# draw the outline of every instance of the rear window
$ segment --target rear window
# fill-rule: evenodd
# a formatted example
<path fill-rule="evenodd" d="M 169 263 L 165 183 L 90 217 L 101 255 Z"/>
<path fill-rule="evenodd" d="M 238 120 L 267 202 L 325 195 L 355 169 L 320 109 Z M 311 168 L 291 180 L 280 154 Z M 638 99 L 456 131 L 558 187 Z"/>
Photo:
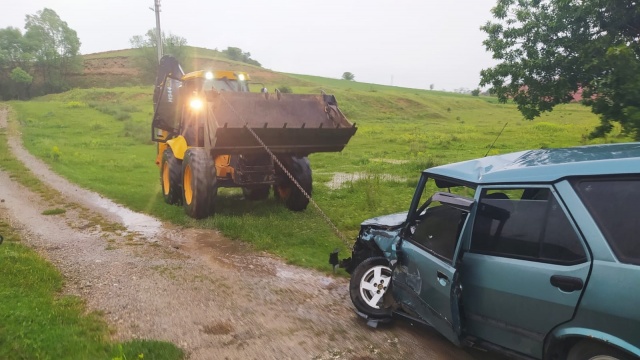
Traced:
<path fill-rule="evenodd" d="M 640 177 L 633 177 L 629 178 L 601 179 L 586 179 L 574 181 L 573 185 L 588 210 L 594 219 L 618 259 L 624 263 L 640 265 L 640 219 L 638 209 L 640 202 Z"/>
<path fill-rule="evenodd" d="M 567 216 L 553 193 L 547 188 L 529 188 L 511 189 L 489 189 L 482 192 L 474 223 L 470 250 L 476 253 L 564 265 L 569 265 L 581 263 L 587 260 L 585 250 L 583 245 Z"/>

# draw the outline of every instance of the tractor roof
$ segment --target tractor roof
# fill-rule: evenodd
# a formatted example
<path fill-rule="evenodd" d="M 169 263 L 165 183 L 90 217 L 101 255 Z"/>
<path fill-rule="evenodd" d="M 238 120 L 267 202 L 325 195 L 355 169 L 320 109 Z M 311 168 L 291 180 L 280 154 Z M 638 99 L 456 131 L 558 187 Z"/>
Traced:
<path fill-rule="evenodd" d="M 199 78 L 206 78 L 206 73 L 211 72 L 213 75 L 214 79 L 221 79 L 225 78 L 229 80 L 238 80 L 238 76 L 240 75 L 244 76 L 245 81 L 251 80 L 249 74 L 245 72 L 225 70 L 198 70 L 200 71 L 195 71 L 185 74 L 182 78 L 183 81 L 186 81 Z"/>

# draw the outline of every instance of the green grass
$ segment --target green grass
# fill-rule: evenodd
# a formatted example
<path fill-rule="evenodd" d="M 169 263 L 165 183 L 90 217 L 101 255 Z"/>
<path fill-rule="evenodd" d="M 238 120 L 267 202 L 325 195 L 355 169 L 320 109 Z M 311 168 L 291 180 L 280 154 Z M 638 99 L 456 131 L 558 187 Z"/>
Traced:
<path fill-rule="evenodd" d="M 59 272 L 32 250 L 21 244 L 19 236 L 4 220 L 0 219 L 0 233 L 5 237 L 5 241 L 0 247 L 0 311 L 2 318 L 0 325 L 0 359 L 18 359 L 139 359 L 180 359 L 184 357 L 182 351 L 169 343 L 144 340 L 137 340 L 120 344 L 114 344 L 109 341 L 109 328 L 100 315 L 96 313 L 86 313 L 86 307 L 78 297 L 60 295 L 64 280 Z"/>
<path fill-rule="evenodd" d="M 67 211 L 64 209 L 59 208 L 55 208 L 53 209 L 48 209 L 42 212 L 43 215 L 57 215 L 65 213 Z"/>
<path fill-rule="evenodd" d="M 356 237 L 361 220 L 382 214 L 406 210 L 420 171 L 432 166 L 490 155 L 529 149 L 571 146 L 595 143 L 631 141 L 626 137 L 616 135 L 605 139 L 589 140 L 587 134 L 600 122 L 588 109 L 577 104 L 562 106 L 534 121 L 524 121 L 513 104 L 498 104 L 491 98 L 394 87 L 291 74 L 288 81 L 294 93 L 318 93 L 322 90 L 336 95 L 341 108 L 349 119 L 358 124 L 358 131 L 342 153 L 311 154 L 310 159 L 314 175 L 314 198 L 320 206 L 351 240 Z M 257 248 L 279 255 L 291 263 L 330 271 L 327 254 L 335 248 L 347 249 L 313 208 L 301 213 L 290 212 L 272 198 L 259 202 L 246 202 L 238 189 L 222 189 L 218 198 L 217 215 L 200 221 L 187 218 L 181 208 L 164 204 L 160 193 L 158 168 L 154 165 L 156 146 L 148 141 L 152 109 L 151 100 L 152 88 L 126 88 L 75 90 L 26 102 L 11 102 L 17 111 L 25 145 L 32 153 L 48 162 L 55 171 L 80 184 L 129 207 L 187 227 L 216 228 L 231 238 L 247 241 Z M 370 174 L 366 179 L 348 183 L 338 189 L 330 189 L 327 184 L 337 172 Z M 116 114 L 124 111 L 131 117 L 123 122 Z M 95 103 L 86 107 L 68 105 L 76 102 Z M 507 122 L 506 128 L 493 147 L 489 148 Z M 266 85 L 271 89 L 283 84 L 279 81 Z"/>

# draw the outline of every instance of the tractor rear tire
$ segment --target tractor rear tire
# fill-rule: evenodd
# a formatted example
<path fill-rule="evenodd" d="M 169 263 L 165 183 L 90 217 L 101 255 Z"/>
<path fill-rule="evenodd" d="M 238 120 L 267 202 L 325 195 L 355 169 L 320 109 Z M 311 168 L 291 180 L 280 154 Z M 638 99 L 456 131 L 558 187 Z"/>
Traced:
<path fill-rule="evenodd" d="M 184 157 L 182 170 L 183 174 L 183 204 L 185 212 L 188 216 L 197 219 L 203 219 L 213 213 L 213 207 L 217 193 L 217 189 L 215 169 L 211 158 L 204 148 L 192 148 L 187 150 Z"/>
<path fill-rule="evenodd" d="M 269 185 L 261 185 L 263 186 L 251 187 L 243 187 L 242 190 L 244 196 L 247 200 L 254 201 L 264 200 L 268 197 L 270 188 Z"/>
<path fill-rule="evenodd" d="M 162 161 L 160 171 L 160 179 L 164 200 L 167 204 L 178 205 L 182 202 L 182 161 L 176 158 L 171 149 L 166 149 L 163 153 Z"/>
<path fill-rule="evenodd" d="M 275 198 L 284 202 L 288 209 L 295 211 L 301 211 L 306 209 L 310 200 L 299 189 L 284 172 L 280 168 L 279 173 L 281 180 L 274 188 Z M 293 177 L 310 197 L 312 193 L 312 174 L 310 164 L 307 157 L 293 157 L 286 159 L 281 159 L 283 164 Z"/>

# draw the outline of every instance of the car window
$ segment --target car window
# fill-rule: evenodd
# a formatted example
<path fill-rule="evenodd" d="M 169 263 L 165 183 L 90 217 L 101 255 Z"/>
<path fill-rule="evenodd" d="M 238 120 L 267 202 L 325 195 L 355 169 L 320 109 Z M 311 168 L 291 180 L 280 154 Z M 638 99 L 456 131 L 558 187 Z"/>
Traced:
<path fill-rule="evenodd" d="M 640 204 L 640 178 L 634 177 L 632 178 L 600 179 L 586 179 L 573 181 L 573 185 L 581 199 L 599 227 L 617 258 L 622 262 L 630 264 L 640 265 L 640 242 L 637 237 L 640 232 L 640 222 L 638 218 L 638 204 Z"/>
<path fill-rule="evenodd" d="M 587 256 L 581 241 L 555 196 L 548 188 L 524 188 L 522 189 L 500 189 L 484 190 L 481 195 L 473 227 L 470 251 L 474 252 L 535 261 L 563 264 L 574 264 L 584 262 Z"/>
<path fill-rule="evenodd" d="M 413 232 L 410 238 L 417 243 L 431 252 L 447 260 L 452 261 L 459 235 L 463 224 L 466 219 L 467 213 L 463 211 L 438 202 L 434 202 L 426 210 L 412 229 Z"/>
<path fill-rule="evenodd" d="M 415 223 L 409 229 L 408 239 L 442 259 L 452 262 L 456 247 L 463 226 L 469 212 L 435 200 L 431 197 L 438 192 L 457 195 L 472 201 L 476 190 L 464 184 L 457 183 L 447 180 L 429 178 L 420 197 L 422 202 L 416 211 Z"/>

